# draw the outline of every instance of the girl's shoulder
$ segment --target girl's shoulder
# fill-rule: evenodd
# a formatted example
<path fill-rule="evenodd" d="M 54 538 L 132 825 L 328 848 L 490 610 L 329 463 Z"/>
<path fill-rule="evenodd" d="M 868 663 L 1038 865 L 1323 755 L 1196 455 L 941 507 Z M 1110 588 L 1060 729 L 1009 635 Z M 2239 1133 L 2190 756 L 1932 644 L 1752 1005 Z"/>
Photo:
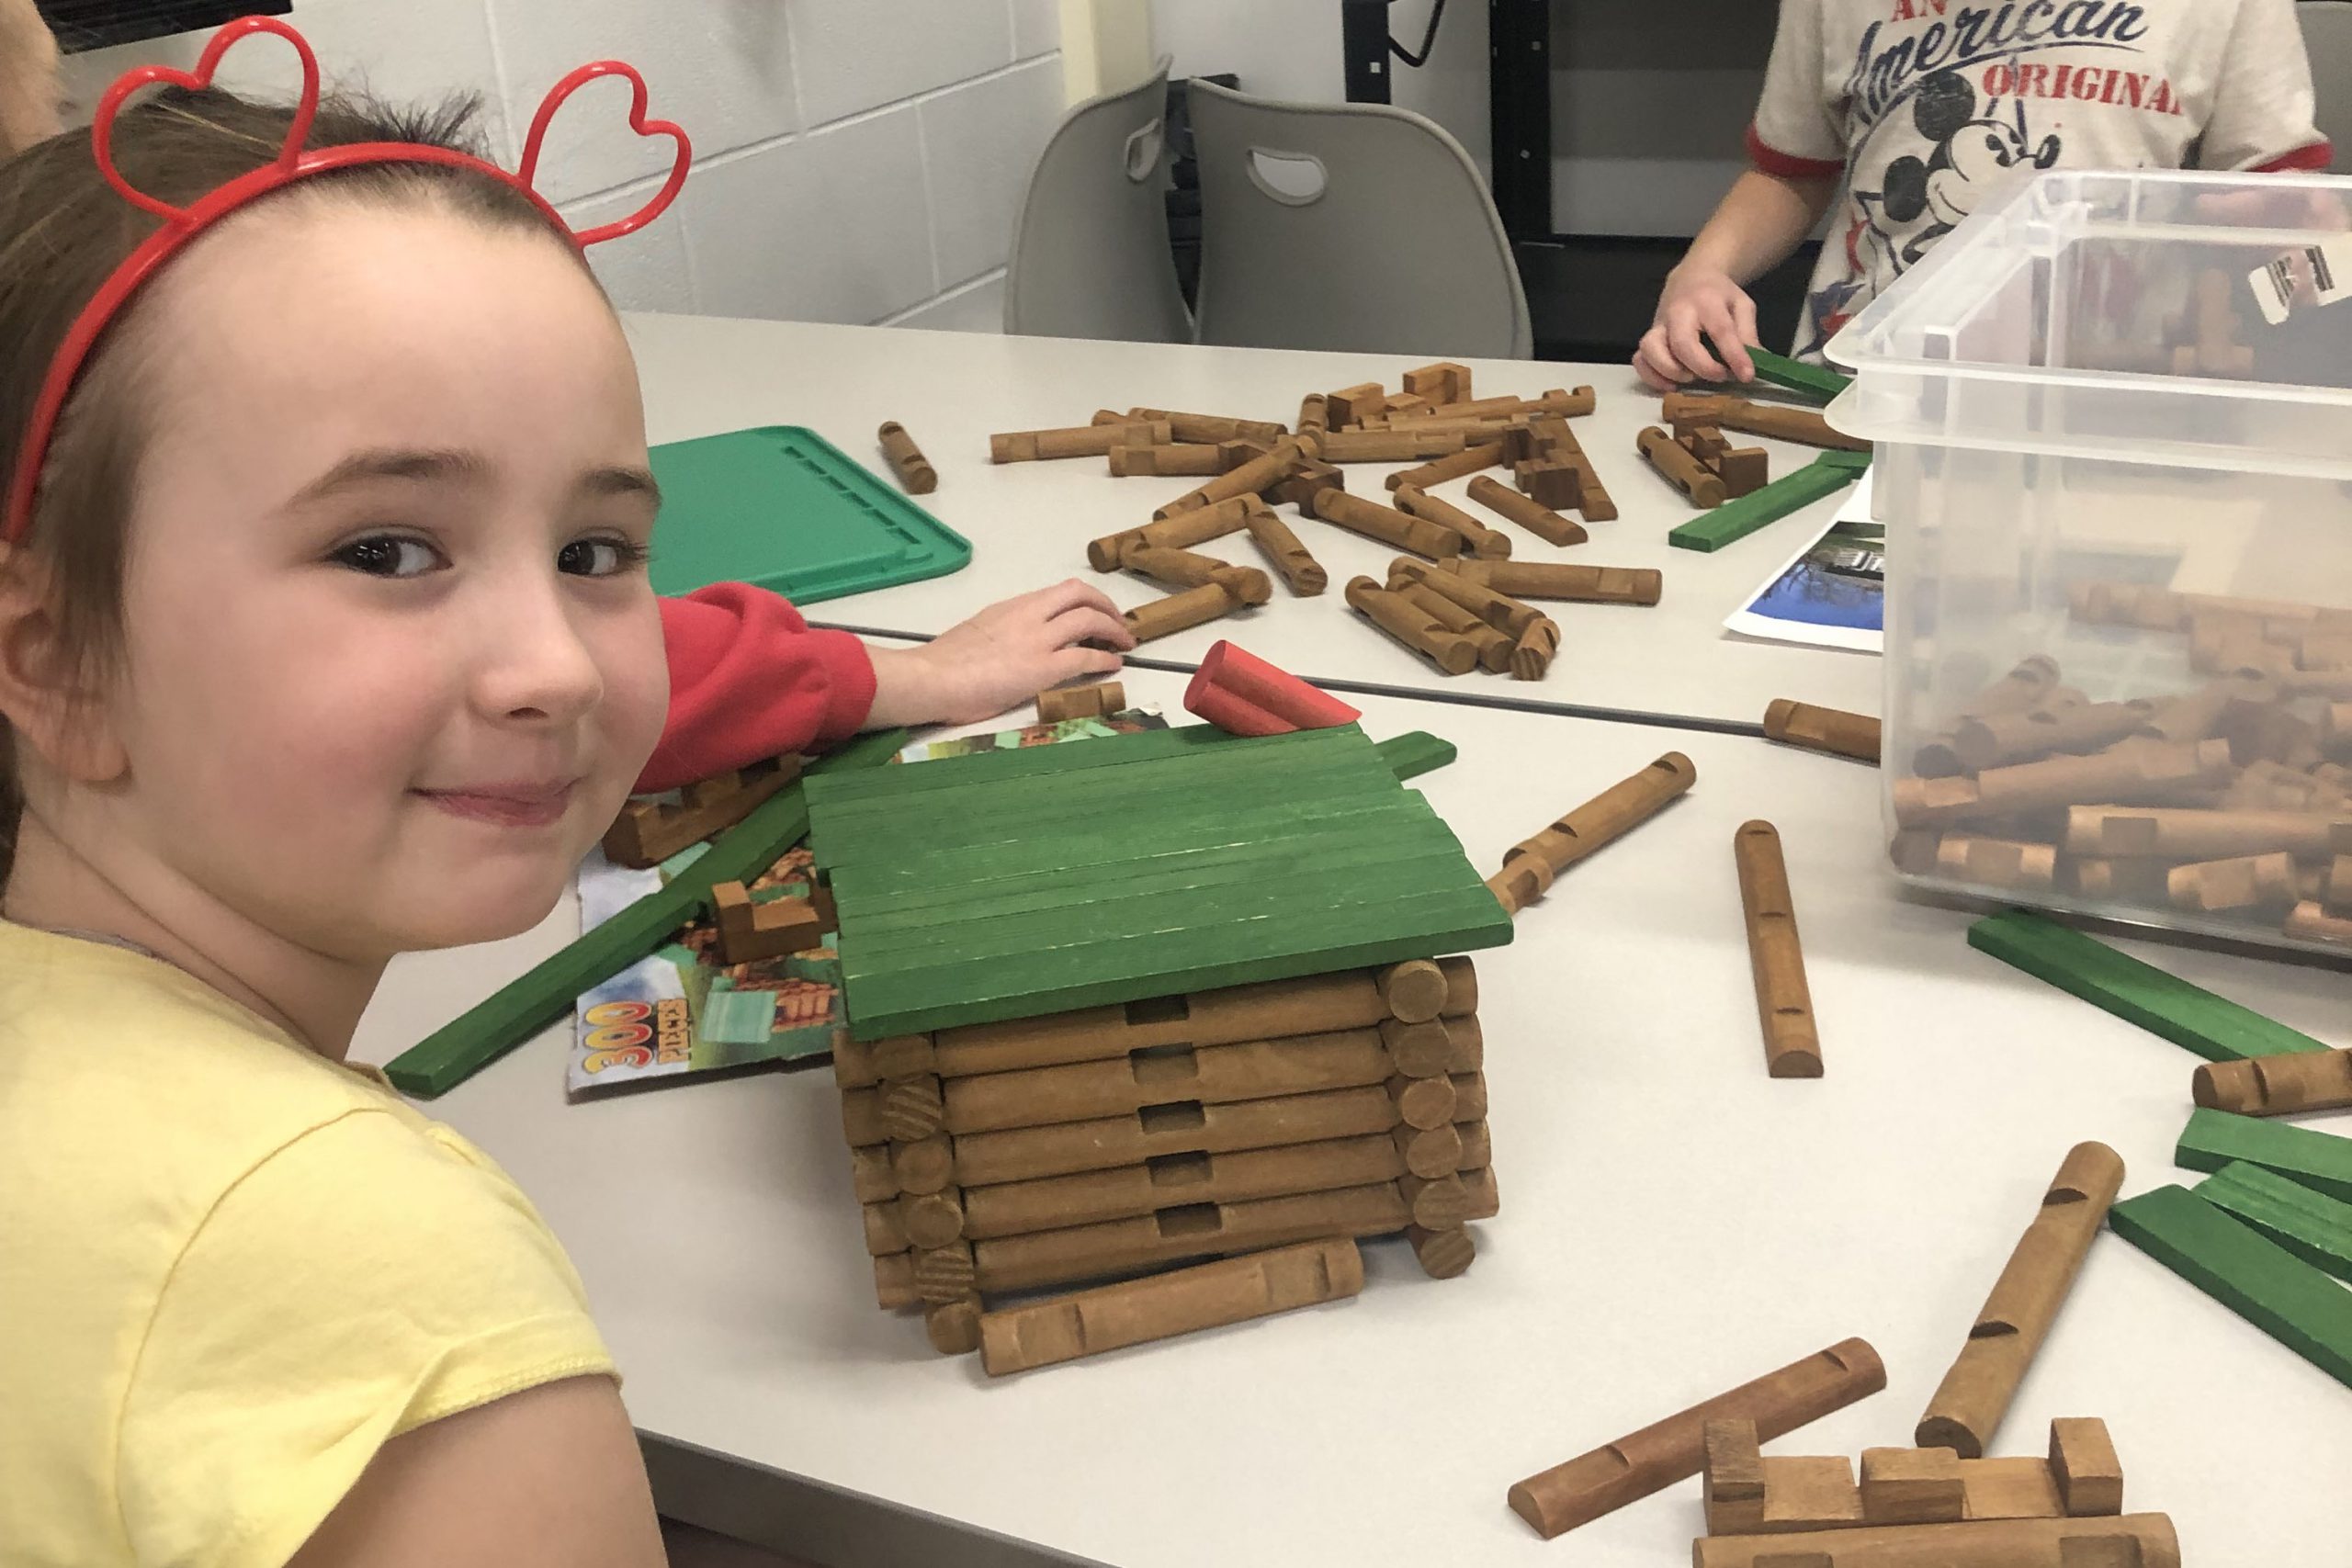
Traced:
<path fill-rule="evenodd" d="M 0 922 L 0 1168 L 28 1162 L 19 1171 L 37 1179 L 44 1162 L 96 1160 L 139 1175 L 152 1191 L 184 1182 L 191 1201 L 203 1205 L 240 1175 L 302 1134 L 353 1113 L 382 1112 L 425 1136 L 430 1124 L 374 1076 L 323 1058 L 272 1025 L 182 971 L 140 952 Z"/>
<path fill-rule="evenodd" d="M 547 1381 L 612 1371 L 575 1272 L 537 1212 L 492 1161 L 365 1074 L 322 1059 L 179 972 L 139 954 L 0 925 L 0 1223 L 11 1267 L 0 1270 L 0 1316 L 14 1331 L 0 1349 L 0 1408 L 31 1415 L 0 1427 L 0 1525 L 40 1502 L 74 1542 L 129 1528 L 143 1560 L 194 1561 L 233 1536 L 249 1552 L 218 1561 L 282 1562 L 335 1503 L 381 1442 L 439 1417 Z"/>

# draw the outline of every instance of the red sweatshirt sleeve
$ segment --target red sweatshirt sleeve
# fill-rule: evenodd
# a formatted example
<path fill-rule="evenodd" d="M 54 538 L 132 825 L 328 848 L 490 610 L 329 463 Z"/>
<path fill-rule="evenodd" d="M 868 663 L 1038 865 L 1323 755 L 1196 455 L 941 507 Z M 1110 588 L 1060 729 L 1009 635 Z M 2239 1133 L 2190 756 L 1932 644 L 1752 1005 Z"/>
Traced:
<path fill-rule="evenodd" d="M 635 786 L 639 793 L 665 790 L 786 752 L 820 750 L 855 733 L 870 711 L 876 685 L 872 660 L 863 643 L 848 633 L 810 629 L 792 604 L 773 592 L 742 583 L 718 583 L 684 596 L 660 600 L 672 692 L 664 734 Z"/>

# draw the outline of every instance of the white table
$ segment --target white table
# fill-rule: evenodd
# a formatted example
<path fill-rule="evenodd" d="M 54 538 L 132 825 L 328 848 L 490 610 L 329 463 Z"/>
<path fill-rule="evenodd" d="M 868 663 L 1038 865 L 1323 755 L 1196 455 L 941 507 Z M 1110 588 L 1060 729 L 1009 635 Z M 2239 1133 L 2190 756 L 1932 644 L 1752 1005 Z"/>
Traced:
<path fill-rule="evenodd" d="M 1683 801 L 1567 874 L 1519 921 L 1517 943 L 1479 958 L 1502 1207 L 1465 1278 L 1427 1281 L 1398 1242 L 1372 1245 L 1361 1299 L 999 1382 L 928 1349 L 918 1320 L 876 1310 L 828 1072 L 763 1076 L 566 1106 L 561 1031 L 526 1046 L 432 1107 L 498 1158 L 533 1196 L 577 1262 L 652 1448 L 664 1505 L 698 1522 L 836 1562 L 1029 1563 L 1069 1555 L 1136 1568 L 1430 1568 L 1430 1563 L 1642 1565 L 1681 1562 L 1701 1521 L 1694 1481 L 1544 1544 L 1503 1506 L 1509 1483 L 1852 1334 L 1869 1338 L 1890 1367 L 1890 1389 L 1774 1445 L 1800 1455 L 1903 1444 L 2068 1146 L 2098 1137 L 2124 1155 L 2128 1194 L 2168 1180 L 2196 1057 L 1966 947 L 1967 911 L 1905 899 L 1882 871 L 1873 770 L 1737 737 L 1369 700 L 1363 723 L 1374 737 L 1427 728 L 1457 743 L 1460 761 L 1418 781 L 1482 868 L 1538 826 L 1669 748 L 1693 758 L 1700 782 Z M 1996 1451 L 2040 1454 L 2054 1415 L 2103 1416 L 2127 1469 L 2127 1506 L 2171 1512 L 2191 1564 L 2335 1565 L 2352 1531 L 2352 1393 L 2112 1235 L 2104 1235 L 2015 1403 Z M 1782 831 L 1827 1064 L 1821 1081 L 1766 1078 L 1729 839 L 1757 815 Z M 523 939 L 400 964 L 362 1028 L 358 1055 L 386 1057 L 565 940 L 564 914 Z M 2346 1043 L 2343 971 L 2136 941 L 2125 948 L 2332 1043 Z M 1177 716 L 1178 679 L 1136 672 L 1127 690 Z"/>
<path fill-rule="evenodd" d="M 974 544 L 972 563 L 954 575 L 815 605 L 818 619 L 902 633 L 936 634 L 987 604 L 1087 570 L 1086 541 L 1148 520 L 1153 509 L 1201 482 L 1184 479 L 1111 479 L 1103 458 L 990 465 L 990 432 L 1087 423 L 1097 408 L 1156 407 L 1293 423 L 1302 394 L 1375 379 L 1394 388 L 1412 361 L 1388 356 L 1111 343 L 640 314 L 627 319 L 645 390 L 650 440 L 660 443 L 760 424 L 805 423 L 880 469 L 875 428 L 889 418 L 904 422 L 940 473 L 940 488 L 922 502 Z M 1593 385 L 1599 408 L 1574 426 L 1622 513 L 1580 547 L 1555 547 L 1498 519 L 1518 558 L 1661 569 L 1665 591 L 1659 606 L 1553 605 L 1563 630 L 1562 654 L 1545 682 L 1521 684 L 1498 675 L 1442 676 L 1350 611 L 1340 589 L 1358 573 L 1382 579 L 1396 551 L 1322 523 L 1293 519 L 1305 543 L 1331 573 L 1329 592 L 1297 600 L 1277 582 L 1272 604 L 1148 644 L 1149 656 L 1193 662 L 1224 636 L 1298 674 L 1754 724 L 1780 695 L 1872 714 L 1880 710 L 1880 660 L 1864 655 L 1736 639 L 1720 624 L 1825 525 L 1838 502 L 1829 499 L 1712 555 L 1668 547 L 1664 536 L 1693 511 L 1635 452 L 1635 432 L 1657 420 L 1659 405 L 1624 366 L 1471 361 L 1480 395 Z M 1385 475 L 1407 465 L 1347 465 L 1349 490 L 1385 502 Z M 1125 608 L 1165 592 L 1123 573 L 1094 579 Z M 1816 449 L 1763 441 L 1777 477 L 1814 458 Z M 1250 543 L 1238 537 L 1207 548 L 1242 564 L 1263 565 Z M 1436 493 L 1460 502 L 1467 479 L 1440 486 Z"/>

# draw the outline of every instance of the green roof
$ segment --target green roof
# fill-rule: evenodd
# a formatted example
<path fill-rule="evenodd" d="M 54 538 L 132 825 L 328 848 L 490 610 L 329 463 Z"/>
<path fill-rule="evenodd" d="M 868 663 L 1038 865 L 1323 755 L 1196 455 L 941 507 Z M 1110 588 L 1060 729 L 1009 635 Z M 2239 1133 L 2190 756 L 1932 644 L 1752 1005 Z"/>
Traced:
<path fill-rule="evenodd" d="M 872 1039 L 1498 946 L 1511 941 L 1512 924 L 1445 824 L 1354 726 L 1249 739 L 1197 726 L 808 778 L 812 851 L 834 894 L 847 1007 L 854 1037 Z"/>

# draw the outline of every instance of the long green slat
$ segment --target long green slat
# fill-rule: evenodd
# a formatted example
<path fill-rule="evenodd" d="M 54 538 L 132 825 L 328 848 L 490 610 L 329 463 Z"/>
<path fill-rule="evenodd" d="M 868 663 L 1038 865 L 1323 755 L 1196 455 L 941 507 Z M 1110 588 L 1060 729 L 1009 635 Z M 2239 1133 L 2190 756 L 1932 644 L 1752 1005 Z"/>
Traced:
<path fill-rule="evenodd" d="M 1408 898 L 1423 888 L 1441 886 L 1451 858 L 1460 852 L 1434 847 L 1404 858 L 1392 848 L 1364 854 L 1332 867 L 1346 877 L 1344 896 L 1335 892 L 1315 862 L 1263 864 L 1227 863 L 1191 883 L 1179 879 L 1148 892 L 1077 897 L 1032 909 L 1015 908 L 999 916 L 955 915 L 882 934 L 871 948 L 863 924 L 843 918 L 844 952 L 857 954 L 857 973 L 865 973 L 868 952 L 885 953 L 900 964 L 926 966 L 944 950 L 956 962 L 995 959 L 1016 964 L 1027 955 L 1159 933 L 1174 951 L 1203 930 L 1245 919 L 1305 924 L 1357 903 Z M 1306 898 L 1286 883 L 1307 882 L 1317 893 Z"/>
<path fill-rule="evenodd" d="M 1046 872 L 1077 880 L 1217 848 L 1290 844 L 1298 840 L 1353 838 L 1374 832 L 1425 833 L 1435 816 L 1424 804 L 1410 809 L 1390 803 L 1376 810 L 1332 800 L 1311 800 L 1238 818 L 1210 805 L 1161 818 L 1110 818 L 1089 831 L 1057 832 L 1054 821 L 1028 824 L 1025 833 L 990 835 L 986 841 L 950 851 L 936 851 L 918 863 L 873 861 L 835 865 L 831 873 L 837 897 L 844 892 L 860 899 L 906 895 L 944 902 L 987 895 L 989 883 Z M 1041 865 L 1036 845 L 1040 838 L 1051 843 L 1052 855 Z"/>
<path fill-rule="evenodd" d="M 1452 763 L 1457 756 L 1456 747 L 1430 732 L 1415 731 L 1398 735 L 1378 743 L 1375 749 L 1391 768 L 1396 780 L 1403 782 Z"/>
<path fill-rule="evenodd" d="M 2338 1380 L 2352 1386 L 2352 1293 L 2308 1263 L 2187 1189 L 2168 1185 L 2112 1206 L 2109 1224 L 2120 1235 Z"/>
<path fill-rule="evenodd" d="M 969 934 L 954 929 L 978 920 L 997 929 L 1025 917 L 1088 910 L 1091 925 L 1112 906 L 1158 901 L 1190 890 L 1239 887 L 1281 899 L 1283 888 L 1265 886 L 1275 878 L 1304 872 L 1369 874 L 1397 854 L 1385 832 L 1339 837 L 1321 833 L 1291 840 L 1270 857 L 1271 844 L 1205 846 L 1130 865 L 1102 867 L 1099 875 L 1069 875 L 1058 870 L 1032 872 L 961 888 L 910 889 L 903 896 L 860 903 L 854 929 L 861 941 L 902 936 L 931 938 L 946 930 L 961 944 Z M 1442 874 L 1442 858 L 1430 869 Z M 1437 846 L 1419 857 L 1428 861 Z"/>
<path fill-rule="evenodd" d="M 932 791 L 1038 775 L 1065 776 L 1092 769 L 1121 766 L 1169 757 L 1244 753 L 1260 749 L 1292 750 L 1340 744 L 1351 735 L 1361 741 L 1361 731 L 1353 725 L 1274 737 L 1238 738 L 1206 724 L 1096 738 L 1084 742 L 983 752 L 948 759 L 955 766 L 943 770 L 915 769 L 878 775 L 834 776 L 811 787 L 811 804 L 823 808 L 874 796 L 899 797 Z"/>
<path fill-rule="evenodd" d="M 2176 1147 L 2176 1164 L 2187 1168 L 2213 1172 L 2234 1160 L 2256 1166 L 2338 1200 L 2352 1201 L 2352 1139 L 2305 1127 L 2199 1107 L 2193 1112 Z"/>
<path fill-rule="evenodd" d="M 564 1017 L 579 995 L 653 952 L 704 908 L 714 885 L 754 877 L 809 830 L 805 778 L 781 789 L 719 840 L 680 875 L 602 923 L 385 1065 L 385 1076 L 401 1092 L 422 1099 L 436 1098 Z M 903 730 L 865 736 L 808 767 L 810 774 L 875 766 L 888 761 L 907 741 Z"/>
<path fill-rule="evenodd" d="M 1135 787 L 1136 780 L 1171 777 L 1211 779 L 1249 770 L 1306 772 L 1320 768 L 1345 768 L 1357 750 L 1327 744 L 1273 750 L 1238 750 L 1248 742 L 1234 741 L 1232 750 L 1196 749 L 1160 756 L 1089 758 L 1086 765 L 1056 773 L 1029 768 L 1011 772 L 992 765 L 1001 754 L 944 759 L 954 765 L 934 770 L 910 770 L 908 776 L 935 772 L 920 788 L 874 789 L 818 795 L 813 801 L 830 821 L 854 822 L 920 800 L 926 807 L 944 810 L 958 801 L 1005 796 L 1021 800 L 1046 791 L 1059 797 L 1081 791 L 1096 793 Z M 1104 738 L 1069 748 L 1040 748 L 1017 755 L 1025 760 L 1050 750 L 1111 749 L 1114 741 Z"/>
<path fill-rule="evenodd" d="M 2095 939 L 2039 916 L 2015 909 L 1978 920 L 1968 931 L 1969 944 L 2211 1061 L 2222 1061 L 2324 1049 L 2323 1043 L 2121 953 Z"/>
<path fill-rule="evenodd" d="M 2231 1160 L 2193 1190 L 2197 1195 L 2263 1232 L 2285 1249 L 2338 1279 L 2352 1281 L 2352 1205 L 2314 1190 L 2260 1167 Z"/>
<path fill-rule="evenodd" d="M 924 975 L 927 996 L 901 991 L 878 1013 L 853 1002 L 853 1030 L 860 1039 L 923 1032 L 970 1021 L 1029 1016 L 1186 991 L 1307 976 L 1500 944 L 1510 940 L 1511 929 L 1493 897 L 1480 889 L 1481 896 L 1451 893 L 1423 897 L 1383 919 L 1368 914 L 1358 920 L 1321 921 L 1315 941 L 1279 946 L 1253 922 L 1231 922 L 1217 938 L 1236 953 L 1193 955 L 1192 962 L 1171 971 L 1159 962 L 1156 949 L 1125 965 L 1098 947 L 1078 950 L 1061 964 L 1058 977 L 1051 967 L 1001 981 L 989 964 Z M 1411 929 L 1398 935 L 1396 914 L 1409 914 Z"/>
<path fill-rule="evenodd" d="M 1249 776 L 1179 766 L 1161 775 L 1149 769 L 1108 771 L 1065 793 L 1037 788 L 1024 782 L 968 795 L 927 794 L 910 797 L 893 809 L 856 808 L 840 817 L 825 808 L 823 866 L 844 870 L 876 860 L 905 864 L 910 839 L 946 841 L 964 851 L 1000 842 L 1031 846 L 1041 832 L 1059 839 L 1115 832 L 1125 824 L 1171 825 L 1177 820 L 1230 821 L 1236 829 L 1264 815 L 1339 808 L 1393 807 L 1396 785 L 1391 772 L 1373 761 L 1339 771 L 1324 767 L 1271 768 Z M 1251 794 L 1238 796 L 1230 783 L 1246 778 Z"/>
<path fill-rule="evenodd" d="M 1827 367 L 1798 361 L 1765 349 L 1751 346 L 1747 350 L 1758 379 L 1826 401 L 1839 395 L 1850 385 L 1850 378 Z"/>
<path fill-rule="evenodd" d="M 1758 489 L 1695 517 L 1668 532 L 1669 546 L 1710 553 L 1764 527 L 1854 481 L 1860 470 L 1845 464 L 1815 460 Z"/>

